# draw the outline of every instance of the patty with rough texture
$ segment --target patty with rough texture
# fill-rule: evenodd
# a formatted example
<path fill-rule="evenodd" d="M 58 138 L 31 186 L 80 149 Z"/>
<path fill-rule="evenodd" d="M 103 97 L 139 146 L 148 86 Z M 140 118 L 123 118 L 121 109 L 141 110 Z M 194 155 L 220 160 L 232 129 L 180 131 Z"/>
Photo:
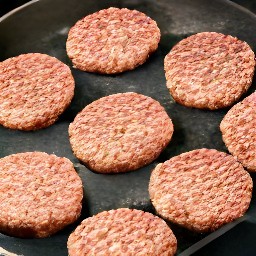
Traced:
<path fill-rule="evenodd" d="M 252 50 L 248 44 L 232 36 L 214 32 L 203 32 L 191 36 L 181 41 L 176 45 L 172 49 L 166 56 L 164 62 L 164 66 L 167 82 L 167 86 L 174 100 L 183 105 L 190 107 L 213 110 L 229 106 L 239 99 L 243 93 L 245 93 L 251 85 L 255 67 L 255 56 Z"/>
<path fill-rule="evenodd" d="M 177 247 L 177 241 L 172 231 L 164 221 L 158 217 L 150 213 L 139 210 L 123 208 L 115 210 L 105 211 L 84 220 L 69 237 L 68 242 L 68 251 L 70 256 L 83 255 L 93 255 L 97 256 L 101 255 L 108 256 L 116 255 L 143 256 L 147 255 L 154 256 L 170 256 L 175 254 Z"/>
<path fill-rule="evenodd" d="M 66 45 L 67 53 L 72 62 L 74 67 L 84 71 L 108 74 L 114 74 L 133 69 L 142 64 L 148 59 L 149 55 L 157 49 L 160 38 L 160 31 L 155 21 L 143 13 L 136 10 L 131 10 L 124 8 L 120 9 L 111 7 L 111 8 L 101 10 L 95 13 L 89 15 L 80 20 L 70 29 Z"/>
<path fill-rule="evenodd" d="M 41 152 L 28 152 L 10 155 L 0 159 L 0 231 L 11 236 L 22 237 L 32 237 L 41 238 L 50 236 L 63 228 L 77 220 L 81 212 L 83 192 L 82 182 L 75 170 L 70 160 Z"/>
<path fill-rule="evenodd" d="M 246 98 L 242 101 L 233 106 L 228 112 L 223 119 L 220 125 L 220 129 L 222 133 L 222 138 L 228 149 L 231 154 L 245 167 L 246 167 L 248 171 L 256 172 L 256 93 L 252 93 L 251 95 Z"/>
<path fill-rule="evenodd" d="M 156 166 L 152 173 L 150 178 L 149 189 L 150 198 L 157 212 L 164 218 L 168 220 L 192 230 L 199 232 L 208 232 L 213 231 L 225 224 L 230 222 L 242 216 L 248 208 L 252 197 L 252 180 L 248 172 L 244 170 L 242 165 L 234 159 L 234 157 L 223 152 L 220 152 L 214 149 L 205 149 L 203 148 L 178 155 L 163 163 Z"/>
<path fill-rule="evenodd" d="M 48 55 L 39 53 L 29 53 L 10 58 L 0 63 L 0 124 L 8 128 L 23 130 L 35 130 L 47 127 L 54 123 L 69 105 L 74 95 L 74 80 L 69 67 L 57 59 Z"/>
<path fill-rule="evenodd" d="M 162 106 L 155 100 L 146 96 L 131 92 L 110 95 L 99 99 L 86 106 L 75 118 L 69 127 L 70 142 L 75 155 L 81 161 L 94 171 L 102 173 L 113 173 L 131 171 L 148 164 L 157 158 L 161 152 L 167 145 L 171 139 L 173 132 L 173 125 L 171 120 Z"/>

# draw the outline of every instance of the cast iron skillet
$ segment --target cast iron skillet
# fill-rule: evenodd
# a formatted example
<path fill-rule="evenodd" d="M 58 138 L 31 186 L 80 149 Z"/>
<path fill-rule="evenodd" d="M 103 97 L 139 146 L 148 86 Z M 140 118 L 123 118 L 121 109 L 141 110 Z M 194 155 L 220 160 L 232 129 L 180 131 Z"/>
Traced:
<path fill-rule="evenodd" d="M 155 165 L 183 152 L 204 147 L 227 151 L 226 147 L 222 141 L 219 129 L 219 124 L 227 110 L 210 111 L 187 108 L 175 103 L 170 96 L 165 84 L 163 65 L 163 58 L 178 41 L 192 34 L 203 31 L 215 31 L 233 35 L 250 44 L 255 52 L 256 46 L 256 18 L 253 14 L 239 6 L 228 1 L 182 0 L 118 0 L 114 1 L 90 0 L 43 0 L 32 2 L 25 7 L 0 19 L 0 61 L 23 53 L 34 52 L 45 53 L 56 57 L 71 67 L 71 63 L 66 54 L 65 45 L 69 28 L 79 19 L 86 15 L 110 6 L 125 7 L 141 11 L 156 20 L 161 30 L 161 41 L 158 49 L 145 64 L 132 71 L 113 76 L 99 75 L 72 69 L 76 83 L 75 96 L 71 105 L 54 125 L 45 129 L 33 132 L 25 132 L 10 130 L 0 126 L 0 157 L 15 153 L 29 151 L 42 151 L 70 158 L 83 181 L 85 195 L 83 205 L 82 216 L 77 222 L 49 238 L 43 239 L 21 239 L 0 235 L 0 246 L 13 252 L 27 256 L 60 256 L 67 255 L 66 242 L 69 235 L 82 220 L 101 211 L 123 207 L 135 208 L 155 213 L 154 209 L 150 202 L 147 188 L 150 174 Z M 136 171 L 124 174 L 108 175 L 96 174 L 86 168 L 73 155 L 70 146 L 68 136 L 68 125 L 74 118 L 86 105 L 99 98 L 110 94 L 131 91 L 148 95 L 159 101 L 165 108 L 173 121 L 175 130 L 172 141 L 156 161 L 149 165 Z M 256 228 L 254 196 L 249 210 L 246 216 L 210 234 L 198 234 L 169 223 L 178 239 L 178 250 L 177 255 L 242 255 L 252 255 L 256 250 L 254 239 Z M 256 85 L 254 81 L 247 95 L 254 91 Z"/>

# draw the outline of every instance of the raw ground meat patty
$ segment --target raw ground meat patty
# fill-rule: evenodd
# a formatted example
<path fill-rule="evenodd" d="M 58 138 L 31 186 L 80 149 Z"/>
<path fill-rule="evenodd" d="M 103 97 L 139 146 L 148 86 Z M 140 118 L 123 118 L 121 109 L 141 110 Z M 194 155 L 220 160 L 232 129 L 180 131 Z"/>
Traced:
<path fill-rule="evenodd" d="M 11 129 L 30 130 L 34 130 L 46 127 L 54 123 L 60 115 L 69 105 L 74 95 L 74 80 L 69 67 L 57 59 L 46 54 L 34 53 L 30 53 L 26 54 L 23 54 L 16 57 L 10 58 L 0 63 L 0 88 L 1 92 L 0 97 L 0 124 Z"/>
<path fill-rule="evenodd" d="M 256 172 L 256 93 L 252 93 L 251 95 L 246 98 L 242 101 L 233 106 L 228 112 L 223 119 L 220 125 L 220 129 L 222 133 L 222 137 L 230 153 L 245 167 L 250 171 Z"/>
<path fill-rule="evenodd" d="M 243 42 L 232 36 L 214 32 L 203 32 L 191 36 L 179 42 L 165 57 L 164 64 L 165 73 L 167 81 L 167 86 L 171 94 L 175 101 L 185 106 L 212 110 L 226 107 L 238 100 L 243 93 L 247 91 L 251 84 L 255 66 L 255 56 L 249 45 L 245 42 Z"/>
<path fill-rule="evenodd" d="M 155 100 L 151 98 L 137 93 L 129 92 L 110 95 L 102 98 L 93 102 L 84 108 L 75 118 L 69 127 L 70 142 L 73 150 L 77 158 L 83 162 L 94 171 L 103 173 L 124 172 L 134 170 L 148 164 L 157 158 L 161 152 L 167 145 L 171 139 L 173 132 L 173 125 L 171 120 L 161 105 Z"/>
<path fill-rule="evenodd" d="M 136 10 L 131 10 L 124 8 L 120 9 L 111 7 L 89 15 L 80 20 L 70 29 L 66 45 L 67 53 L 73 64 L 77 68 L 85 71 L 109 74 L 119 73 L 127 70 L 131 70 L 144 63 L 152 52 L 157 49 L 160 38 L 160 31 L 155 21 L 148 17 L 143 13 Z"/>
<path fill-rule="evenodd" d="M 24 237 L 35 237 L 40 238 L 49 236 L 75 221 L 80 215 L 82 204 L 83 191 L 82 186 L 82 182 L 75 170 L 70 160 L 41 152 L 27 152 L 10 155 L 0 159 L 0 231 L 11 236 Z"/>
<path fill-rule="evenodd" d="M 206 232 L 213 231 L 221 226 L 234 220 L 242 216 L 248 208 L 251 200 L 252 192 L 252 180 L 248 172 L 245 171 L 240 163 L 235 160 L 233 156 L 227 154 L 213 149 L 198 149 L 174 157 L 162 164 L 159 164 L 152 172 L 149 185 L 149 192 L 152 203 L 157 211 L 163 218 L 198 232 Z"/>
<path fill-rule="evenodd" d="M 177 242 L 173 233 L 166 223 L 161 219 L 153 214 L 133 209 L 120 208 L 116 210 L 105 211 L 84 220 L 69 237 L 68 242 L 68 251 L 70 256 L 85 255 L 93 255 L 98 256 L 102 255 L 107 256 L 117 255 L 142 256 L 148 255 L 153 256 L 170 256 L 175 254 L 177 247 Z"/>

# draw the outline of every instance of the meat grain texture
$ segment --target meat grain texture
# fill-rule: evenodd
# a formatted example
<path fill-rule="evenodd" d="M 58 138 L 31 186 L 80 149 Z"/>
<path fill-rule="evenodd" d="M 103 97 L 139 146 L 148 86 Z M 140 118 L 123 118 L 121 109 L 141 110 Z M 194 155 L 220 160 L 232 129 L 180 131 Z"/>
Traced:
<path fill-rule="evenodd" d="M 101 10 L 95 13 L 89 15 L 80 20 L 70 29 L 66 45 L 67 53 L 73 63 L 74 67 L 84 71 L 111 74 L 119 73 L 127 70 L 131 70 L 142 64 L 148 59 L 149 55 L 157 49 L 160 38 L 160 31 L 155 21 L 143 13 L 136 10 L 131 10 L 124 8 L 120 9 L 111 7 L 111 8 Z"/>
<path fill-rule="evenodd" d="M 69 67 L 57 59 L 48 55 L 39 53 L 27 53 L 6 60 L 0 63 L 0 88 L 1 92 L 0 97 L 0 124 L 8 128 L 23 130 L 35 130 L 47 127 L 54 123 L 69 105 L 74 95 L 74 89 L 75 83 Z"/>
<path fill-rule="evenodd" d="M 191 36 L 181 41 L 171 49 L 165 58 L 164 63 L 165 74 L 169 91 L 175 101 L 185 106 L 212 110 L 222 108 L 229 106 L 239 99 L 248 89 L 251 85 L 255 67 L 255 57 L 254 53 L 248 44 L 232 36 L 214 32 L 203 32 Z"/>
<path fill-rule="evenodd" d="M 254 92 L 249 96 L 242 101 L 233 106 L 227 113 L 224 117 L 220 124 L 220 128 L 222 135 L 223 140 L 229 151 L 243 166 L 247 168 L 248 171 L 255 172 L 256 170 L 256 93 Z"/>
<path fill-rule="evenodd" d="M 173 125 L 171 120 L 162 106 L 155 100 L 151 98 L 137 93 L 129 92 L 110 95 L 99 99 L 86 106 L 75 118 L 69 127 L 70 142 L 75 155 L 91 169 L 97 172 L 104 173 L 115 173 L 135 170 L 155 160 L 170 141 L 173 133 Z"/>
<path fill-rule="evenodd" d="M 125 255 L 128 256 L 171 256 L 175 254 L 177 247 L 177 241 L 172 231 L 163 220 L 153 214 L 133 209 L 120 208 L 116 210 L 105 211 L 84 220 L 69 237 L 67 245 L 68 245 L 68 251 L 70 256 L 82 255 L 109 256 Z"/>
<path fill-rule="evenodd" d="M 151 174 L 149 186 L 149 192 L 152 203 L 157 211 L 163 218 L 198 232 L 208 232 L 213 231 L 225 224 L 230 222 L 242 216 L 248 208 L 252 197 L 252 180 L 248 172 L 244 170 L 242 165 L 234 159 L 234 157 L 223 152 L 220 152 L 214 149 L 205 149 L 203 148 L 184 153 L 174 157 L 162 164 L 158 164 Z"/>
<path fill-rule="evenodd" d="M 82 182 L 75 170 L 70 160 L 41 152 L 27 152 L 10 155 L 0 159 L 0 231 L 11 236 L 24 237 L 32 237 L 41 238 L 50 236 L 76 220 L 80 216 L 82 205 L 82 199 L 83 195 Z"/>

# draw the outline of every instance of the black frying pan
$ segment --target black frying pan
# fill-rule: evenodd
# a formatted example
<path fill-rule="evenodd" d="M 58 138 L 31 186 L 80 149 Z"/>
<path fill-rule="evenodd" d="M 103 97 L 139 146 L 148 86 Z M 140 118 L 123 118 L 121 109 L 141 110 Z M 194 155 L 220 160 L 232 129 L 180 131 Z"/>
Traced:
<path fill-rule="evenodd" d="M 71 105 L 54 125 L 45 129 L 33 132 L 26 132 L 11 130 L 0 127 L 0 157 L 15 153 L 29 151 L 43 151 L 70 158 L 83 181 L 85 194 L 82 215 L 78 222 L 68 227 L 49 238 L 43 239 L 22 239 L 5 236 L 0 234 L 0 245 L 6 249 L 27 256 L 60 256 L 67 255 L 66 242 L 69 235 L 82 220 L 101 211 L 123 207 L 135 208 L 155 213 L 150 201 L 147 189 L 150 174 L 155 165 L 183 152 L 204 147 L 226 151 L 219 129 L 219 124 L 227 110 L 210 111 L 187 108 L 177 104 L 172 100 L 166 87 L 163 66 L 163 58 L 178 41 L 192 34 L 203 31 L 215 31 L 233 35 L 248 43 L 256 51 L 256 17 L 244 9 L 228 1 L 182 0 L 177 1 L 173 0 L 119 0 L 114 1 L 90 0 L 43 0 L 37 1 L 2 19 L 0 23 L 0 60 L 23 53 L 34 52 L 45 53 L 56 57 L 71 67 L 71 63 L 66 54 L 65 45 L 69 28 L 79 19 L 98 10 L 112 6 L 136 9 L 145 13 L 157 21 L 162 35 L 159 48 L 149 59 L 146 63 L 132 71 L 113 76 L 99 75 L 72 69 L 76 83 L 75 96 Z M 135 91 L 152 97 L 160 102 L 165 108 L 173 121 L 175 130 L 172 141 L 156 161 L 145 167 L 131 173 L 111 175 L 105 175 L 93 173 L 81 164 L 72 153 L 68 137 L 68 126 L 78 112 L 91 102 L 103 96 L 115 93 L 128 91 Z M 170 224 L 178 240 L 178 255 L 230 255 L 253 255 L 256 250 L 254 238 L 256 232 L 255 205 L 253 198 L 250 208 L 246 216 L 222 228 L 211 234 L 198 234 L 174 225 Z M 248 94 L 255 90 L 256 85 L 254 81 Z"/>

